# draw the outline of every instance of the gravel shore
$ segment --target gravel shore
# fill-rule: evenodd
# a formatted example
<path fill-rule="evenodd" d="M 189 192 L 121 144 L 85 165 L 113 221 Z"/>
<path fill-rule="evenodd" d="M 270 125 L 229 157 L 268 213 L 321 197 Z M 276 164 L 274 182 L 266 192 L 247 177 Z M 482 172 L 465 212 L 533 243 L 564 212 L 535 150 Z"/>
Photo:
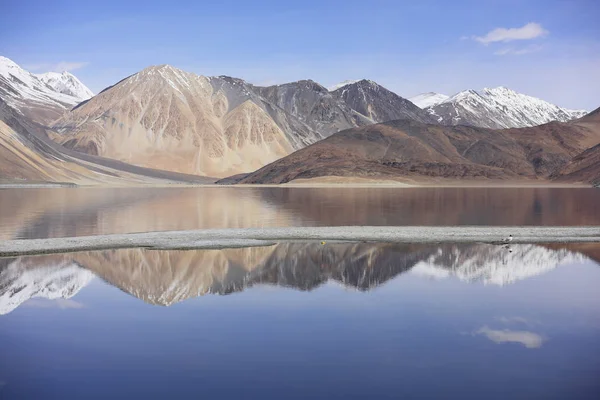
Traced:
<path fill-rule="evenodd" d="M 488 226 L 466 227 L 436 227 L 412 226 L 393 227 L 348 226 L 344 227 L 297 227 L 275 228 L 218 229 L 155 232 L 41 239 L 0 241 L 0 256 L 4 257 L 13 256 L 121 248 L 134 248 L 141 247 L 159 249 L 207 249 L 237 247 L 266 246 L 283 241 L 342 241 L 357 242 L 362 241 L 412 243 L 438 243 L 445 242 L 468 243 L 489 243 L 502 244 L 509 235 L 513 236 L 512 243 L 557 243 L 580 242 L 600 242 L 600 227 L 492 227 Z"/>

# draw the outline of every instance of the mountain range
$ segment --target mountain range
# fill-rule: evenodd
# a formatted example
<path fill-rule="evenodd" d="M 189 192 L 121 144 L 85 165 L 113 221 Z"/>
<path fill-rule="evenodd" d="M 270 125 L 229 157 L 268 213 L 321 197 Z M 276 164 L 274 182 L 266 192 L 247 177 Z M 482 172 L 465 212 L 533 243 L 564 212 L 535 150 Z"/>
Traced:
<path fill-rule="evenodd" d="M 236 177 L 238 182 L 252 184 L 263 183 L 279 184 L 293 181 L 329 177 L 358 177 L 362 178 L 396 180 L 408 183 L 419 182 L 432 182 L 442 178 L 448 180 L 524 180 L 547 179 L 567 167 L 573 158 L 600 142 L 600 123 L 596 119 L 600 109 L 587 116 L 567 123 L 553 122 L 534 127 L 497 130 L 467 126 L 447 126 L 426 124 L 412 120 L 398 120 L 342 131 L 266 166 L 250 174 Z"/>
<path fill-rule="evenodd" d="M 360 81 L 331 92 L 317 83 L 309 80 L 268 87 L 254 86 L 242 80 L 223 76 L 215 77 L 202 77 L 166 65 L 146 69 L 105 90 L 90 100 L 76 107 L 51 126 L 59 135 L 56 139 L 68 148 L 116 159 L 137 165 L 158 167 L 166 170 L 210 176 L 223 177 L 256 169 L 341 130 L 396 118 L 415 118 L 422 121 L 433 121 L 429 115 L 408 101 L 369 81 Z"/>
<path fill-rule="evenodd" d="M 481 128 L 529 127 L 553 121 L 565 122 L 581 116 L 585 112 L 565 109 L 502 87 L 480 91 L 469 90 L 449 97 L 430 92 L 412 99 L 417 105 L 370 80 L 347 81 L 328 89 L 309 79 L 267 87 L 255 86 L 243 80 L 226 76 L 204 77 L 166 65 L 149 67 L 118 82 L 94 96 L 76 77 L 68 73 L 31 74 L 3 56 L 0 60 L 0 112 L 1 152 L 6 155 L 0 163 L 0 178 L 99 184 L 109 181 L 124 183 L 153 181 L 176 182 L 200 182 L 203 175 L 209 181 L 234 175 L 233 181 L 242 181 L 244 174 L 280 162 L 290 155 L 297 161 L 313 143 L 322 150 L 333 144 L 326 159 L 340 158 L 343 169 L 350 161 L 339 146 L 340 132 L 371 132 L 384 127 L 403 126 L 409 139 L 389 147 L 380 163 L 374 163 L 376 140 L 358 152 L 371 161 L 366 165 L 359 161 L 349 169 L 364 177 L 382 176 L 381 166 L 394 169 L 397 176 L 403 175 L 408 180 L 424 176 L 447 178 L 533 178 L 580 179 L 590 181 L 589 172 L 577 173 L 579 168 L 595 170 L 595 157 L 581 154 L 585 160 L 572 159 L 600 142 L 596 136 L 578 132 L 572 139 L 569 132 L 581 124 L 554 124 L 538 130 L 537 136 L 530 131 L 517 147 L 513 147 L 517 132 L 485 131 Z M 460 136 L 461 145 L 450 151 L 448 138 L 439 143 L 417 139 L 422 131 L 441 132 L 443 136 Z M 459 154 L 462 144 L 470 145 L 468 154 Z M 558 170 L 568 163 L 571 169 L 562 173 Z M 564 138 L 564 143 L 557 143 L 557 136 Z M 330 167 L 329 173 L 340 174 Z M 315 172 L 310 176 L 325 176 Z"/>
<path fill-rule="evenodd" d="M 214 250 L 174 251 L 127 249 L 5 259 L 0 264 L 0 315 L 8 313 L 30 298 L 39 297 L 52 299 L 72 297 L 90 282 L 93 275 L 131 295 L 151 304 L 169 306 L 184 300 L 208 294 L 228 294 L 245 290 L 257 285 L 273 285 L 301 290 L 313 290 L 328 282 L 336 282 L 346 287 L 365 291 L 372 290 L 407 271 L 426 278 L 441 279 L 453 276 L 463 282 L 505 285 L 545 273 L 560 266 L 588 260 L 584 255 L 562 248 L 553 249 L 534 245 L 513 245 L 511 253 L 502 246 L 474 244 L 470 245 L 420 246 L 379 243 L 336 243 L 325 246 L 315 243 L 282 243 L 268 247 Z"/>
<path fill-rule="evenodd" d="M 505 87 L 497 87 L 495 88 L 486 88 L 481 91 L 469 90 L 463 91 L 438 102 L 441 97 L 434 97 L 441 95 L 433 94 L 424 100 L 418 99 L 421 104 L 431 103 L 424 109 L 442 125 L 467 125 L 495 129 L 529 127 L 543 124 L 553 121 L 565 122 L 587 115 L 587 110 L 573 110 L 562 108 L 534 97 L 519 93 Z"/>

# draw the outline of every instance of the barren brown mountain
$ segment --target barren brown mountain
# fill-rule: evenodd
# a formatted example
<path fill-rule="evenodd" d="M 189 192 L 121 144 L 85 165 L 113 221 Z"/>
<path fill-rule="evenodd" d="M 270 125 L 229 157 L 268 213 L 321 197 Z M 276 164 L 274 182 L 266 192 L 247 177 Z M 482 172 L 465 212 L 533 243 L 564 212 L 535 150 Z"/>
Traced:
<path fill-rule="evenodd" d="M 588 116 L 569 123 L 554 122 L 534 127 L 497 130 L 464 126 L 448 127 L 421 123 L 410 120 L 400 120 L 346 130 L 294 153 L 238 180 L 242 183 L 286 183 L 294 180 L 333 176 L 399 180 L 406 182 L 420 182 L 435 179 L 487 180 L 491 179 L 526 180 L 547 179 L 566 165 L 574 157 L 587 149 L 600 143 L 600 124 L 597 110 Z"/>
<path fill-rule="evenodd" d="M 562 181 L 590 183 L 596 185 L 600 185 L 600 143 L 584 151 L 576 156 L 562 168 L 553 175 L 555 179 Z M 577 121 L 578 124 L 588 127 L 590 129 L 597 129 L 600 125 L 600 108 Z"/>
<path fill-rule="evenodd" d="M 263 108 L 240 95 L 233 101 L 225 90 L 214 91 L 209 78 L 182 71 L 167 65 L 147 68 L 107 89 L 88 101 L 81 104 L 53 126 L 63 134 L 56 138 L 67 147 L 90 154 L 95 154 L 142 166 L 178 172 L 209 176 L 222 176 L 260 167 L 290 153 L 294 148 L 291 141 Z"/>
<path fill-rule="evenodd" d="M 81 153 L 69 150 L 55 143 L 47 137 L 43 126 L 25 117 L 17 111 L 0 101 L 0 182 L 4 184 L 9 183 L 68 183 L 91 185 L 98 184 L 123 185 L 138 184 L 164 184 L 177 182 L 182 183 L 207 183 L 213 181 L 213 179 L 135 166 L 118 161 Z"/>

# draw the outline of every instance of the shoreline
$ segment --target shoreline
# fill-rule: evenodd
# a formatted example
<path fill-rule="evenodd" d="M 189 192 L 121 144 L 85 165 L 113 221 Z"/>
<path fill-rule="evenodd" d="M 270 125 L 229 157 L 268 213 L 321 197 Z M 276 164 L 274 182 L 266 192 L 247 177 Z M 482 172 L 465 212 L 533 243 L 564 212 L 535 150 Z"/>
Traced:
<path fill-rule="evenodd" d="M 342 226 L 336 227 L 247 228 L 237 229 L 213 229 L 182 231 L 170 231 L 38 239 L 0 241 L 0 257 L 11 257 L 29 255 L 126 248 L 142 248 L 166 250 L 211 249 L 238 247 L 270 246 L 278 242 L 291 241 L 309 242 L 313 241 L 376 242 L 411 243 L 485 243 L 502 245 L 507 243 L 502 239 L 512 235 L 514 244 L 551 243 L 581 243 L 600 242 L 600 226 L 584 227 L 526 227 L 454 226 L 436 227 L 414 226 L 381 227 L 373 226 Z"/>
<path fill-rule="evenodd" d="M 546 182 L 534 183 L 512 182 L 507 183 L 467 182 L 445 183 L 424 183 L 420 184 L 404 183 L 393 183 L 387 182 L 383 183 L 371 182 L 360 183 L 356 182 L 342 183 L 322 183 L 314 182 L 298 183 L 291 182 L 283 184 L 233 184 L 229 185 L 217 184 L 188 184 L 184 183 L 164 184 L 93 185 L 87 185 L 64 183 L 35 183 L 27 184 L 23 183 L 15 184 L 0 184 L 0 189 L 23 189 L 46 188 L 50 189 L 59 188 L 83 189 L 98 188 L 206 188 L 323 188 L 339 189 L 342 188 L 378 188 L 401 189 L 430 188 L 597 188 L 597 186 L 581 183 L 550 183 Z"/>

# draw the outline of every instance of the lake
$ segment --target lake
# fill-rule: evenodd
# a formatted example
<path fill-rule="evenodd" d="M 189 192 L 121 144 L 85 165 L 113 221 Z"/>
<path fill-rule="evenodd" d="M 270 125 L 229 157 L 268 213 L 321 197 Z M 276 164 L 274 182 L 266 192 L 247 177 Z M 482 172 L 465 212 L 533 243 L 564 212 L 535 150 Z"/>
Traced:
<path fill-rule="evenodd" d="M 508 247 L 488 244 L 428 244 L 283 242 L 273 246 L 233 249 L 176 251 L 172 250 L 120 249 L 0 259 L 0 399 L 195 398 L 329 399 L 333 398 L 598 399 L 600 390 L 600 244 L 513 244 Z M 600 225 L 600 191 L 592 189 L 476 189 L 442 188 L 412 189 L 202 188 L 167 189 L 0 189 L 0 234 L 3 239 L 52 237 L 178 229 L 275 226 L 389 225 Z"/>
<path fill-rule="evenodd" d="M 557 226 L 600 225 L 600 190 L 588 188 L 305 188 L 260 188 L 210 187 L 206 188 L 134 188 L 128 189 L 84 188 L 0 189 L 0 239 L 59 237 L 135 232 L 213 228 L 276 227 L 294 226 L 415 225 L 441 226 L 456 225 L 502 225 Z"/>

